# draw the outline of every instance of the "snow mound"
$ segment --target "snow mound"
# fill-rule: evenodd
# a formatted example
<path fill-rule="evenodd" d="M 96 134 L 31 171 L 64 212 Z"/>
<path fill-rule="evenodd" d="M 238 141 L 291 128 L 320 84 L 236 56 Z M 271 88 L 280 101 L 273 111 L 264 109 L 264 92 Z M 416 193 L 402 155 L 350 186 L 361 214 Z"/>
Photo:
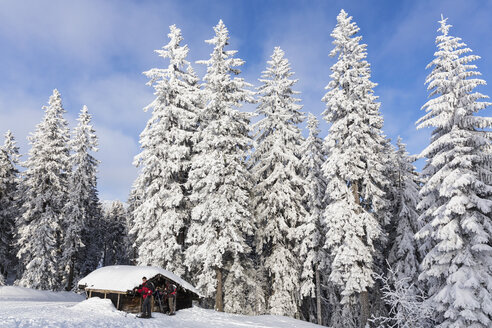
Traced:
<path fill-rule="evenodd" d="M 73 306 L 72 309 L 76 310 L 87 311 L 93 311 L 95 310 L 103 312 L 115 312 L 116 310 L 110 299 L 102 299 L 98 297 L 92 297 L 94 298 L 87 299 Z"/>
<path fill-rule="evenodd" d="M 79 281 L 78 285 L 93 289 L 98 289 L 124 292 L 140 285 L 143 277 L 145 276 L 149 279 L 159 274 L 160 274 L 179 284 L 185 289 L 190 291 L 200 296 L 202 295 L 190 284 L 171 272 L 158 267 L 144 266 L 114 265 L 116 266 L 108 266 L 97 269 Z"/>
<path fill-rule="evenodd" d="M 72 292 L 58 292 L 39 290 L 15 286 L 2 286 L 0 289 L 0 301 L 25 301 L 48 302 L 78 302 L 85 299 L 84 295 L 80 295 Z"/>
<path fill-rule="evenodd" d="M 93 314 L 107 315 L 121 315 L 126 316 L 127 314 L 116 309 L 110 299 L 102 299 L 98 297 L 94 297 L 83 301 L 77 304 L 70 308 L 71 309 L 77 311 L 86 312 L 90 312 L 92 316 Z"/>

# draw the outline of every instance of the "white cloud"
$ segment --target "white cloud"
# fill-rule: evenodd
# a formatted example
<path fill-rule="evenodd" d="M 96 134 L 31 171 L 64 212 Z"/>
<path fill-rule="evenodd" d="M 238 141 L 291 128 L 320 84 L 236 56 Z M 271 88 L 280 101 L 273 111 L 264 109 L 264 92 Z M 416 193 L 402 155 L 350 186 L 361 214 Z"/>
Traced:
<path fill-rule="evenodd" d="M 6 1 L 0 2 L 0 35 L 11 40 L 24 54 L 36 55 L 32 50 L 36 48 L 66 60 L 74 61 L 93 67 L 114 62 L 119 54 L 126 55 L 130 53 L 136 56 L 131 61 L 152 56 L 149 51 L 141 51 L 153 43 L 156 37 L 166 32 L 166 23 L 179 17 L 178 12 L 170 3 L 159 3 L 159 10 L 156 10 L 156 4 L 141 5 L 137 2 L 125 1 L 99 1 L 93 0 L 75 1 L 53 0 L 41 1 L 32 0 L 28 1 Z"/>
<path fill-rule="evenodd" d="M 95 128 L 100 138 L 100 151 L 96 156 L 102 161 L 99 187 L 102 199 L 125 199 L 137 172 L 131 163 L 138 151 L 138 137 L 150 115 L 142 110 L 153 98 L 153 90 L 144 84 L 148 81 L 140 72 L 168 64 L 153 52 L 167 43 L 168 25 L 175 24 L 182 29 L 184 40 L 190 47 L 190 62 L 208 58 L 213 47 L 203 41 L 213 37 L 213 27 L 221 17 L 230 30 L 230 49 L 239 50 L 238 57 L 246 60 L 242 77 L 257 86 L 260 75 L 275 46 L 280 46 L 285 52 L 299 81 L 296 87 L 301 93 L 305 112 L 312 112 L 321 119 L 322 137 L 327 133 L 327 124 L 320 118 L 325 106 L 321 101 L 334 59 L 328 56 L 332 46 L 330 34 L 336 23 L 336 16 L 343 5 L 359 25 L 368 49 L 374 80 L 380 84 L 375 91 L 380 98 L 385 119 L 385 131 L 393 140 L 400 134 L 412 153 L 420 152 L 428 142 L 428 132 L 415 130 L 414 122 L 422 115 L 420 108 L 426 100 L 427 93 L 423 84 L 426 73 L 425 66 L 435 51 L 434 40 L 441 11 L 448 16 L 466 42 L 473 48 L 477 44 L 490 51 L 488 16 L 492 5 L 478 1 L 419 1 L 400 7 L 402 12 L 386 13 L 393 20 L 381 23 L 379 9 L 374 3 L 334 1 L 327 5 L 322 1 L 304 5 L 296 4 L 293 9 L 251 15 L 247 23 L 235 21 L 243 4 L 225 5 L 219 2 L 208 4 L 206 13 L 189 10 L 193 3 L 182 4 L 161 1 L 25 0 L 21 1 L 0 1 L 0 68 L 3 74 L 0 83 L 0 134 L 9 129 L 13 131 L 24 153 L 28 151 L 26 138 L 43 116 L 41 107 L 46 104 L 53 88 L 59 87 L 71 126 L 83 104 L 87 104 L 93 116 Z M 492 78 L 491 57 L 485 51 L 477 54 L 485 56 L 478 64 L 487 80 Z M 201 77 L 205 71 L 204 65 L 192 64 Z M 258 37 L 251 45 L 251 34 Z M 249 111 L 255 106 L 244 106 Z"/>
<path fill-rule="evenodd" d="M 137 136 L 144 127 L 148 114 L 144 113 L 143 108 L 149 104 L 153 98 L 153 89 L 145 84 L 146 79 L 122 74 L 115 74 L 98 79 L 82 81 L 73 86 L 70 91 L 72 99 L 78 103 L 87 105 L 94 118 L 94 123 L 110 126 L 114 129 L 130 131 Z"/>

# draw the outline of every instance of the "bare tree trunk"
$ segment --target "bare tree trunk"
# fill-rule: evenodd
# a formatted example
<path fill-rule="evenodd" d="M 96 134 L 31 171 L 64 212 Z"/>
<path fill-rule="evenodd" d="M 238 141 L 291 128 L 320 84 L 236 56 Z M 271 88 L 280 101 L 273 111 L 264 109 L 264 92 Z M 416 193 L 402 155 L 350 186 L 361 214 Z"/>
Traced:
<path fill-rule="evenodd" d="M 68 282 L 66 288 L 67 291 L 69 291 L 71 290 L 73 286 L 74 270 L 74 260 L 72 259 L 71 261 L 68 278 Z"/>
<path fill-rule="evenodd" d="M 368 291 L 364 291 L 360 293 L 361 313 L 361 328 L 365 327 L 370 315 L 369 302 Z"/>
<path fill-rule="evenodd" d="M 215 310 L 220 312 L 224 312 L 223 305 L 223 293 L 222 276 L 222 272 L 220 268 L 218 268 L 217 270 L 216 268 L 217 286 L 216 295 L 215 306 Z"/>
<path fill-rule="evenodd" d="M 107 247 L 106 242 L 104 242 L 103 253 L 102 266 L 106 266 L 107 265 L 106 263 L 107 259 L 106 261 L 107 255 Z"/>
<path fill-rule="evenodd" d="M 316 291 L 317 311 L 317 323 L 318 325 L 322 325 L 322 321 L 321 304 L 321 299 L 320 274 L 318 268 L 318 264 L 317 263 L 315 267 Z"/>
<path fill-rule="evenodd" d="M 352 181 L 352 191 L 354 198 L 355 202 L 359 207 L 360 205 L 360 201 L 359 190 L 359 181 L 355 180 L 357 181 Z"/>

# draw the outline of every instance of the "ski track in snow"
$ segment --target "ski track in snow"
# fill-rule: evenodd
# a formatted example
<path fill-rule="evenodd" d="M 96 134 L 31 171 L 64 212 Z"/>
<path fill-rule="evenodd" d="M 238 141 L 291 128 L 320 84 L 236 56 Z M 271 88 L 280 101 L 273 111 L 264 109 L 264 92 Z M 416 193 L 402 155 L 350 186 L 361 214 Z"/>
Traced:
<path fill-rule="evenodd" d="M 59 327 L 63 328 L 102 327 L 158 327 L 181 328 L 218 328 L 222 327 L 233 328 L 312 328 L 320 326 L 286 317 L 266 315 L 262 316 L 247 316 L 221 313 L 196 307 L 178 311 L 175 316 L 169 316 L 159 313 L 152 313 L 153 319 L 138 319 L 135 315 L 116 310 L 109 300 L 94 298 L 85 301 L 83 296 L 70 293 L 58 293 L 33 290 L 17 287 L 0 287 L 0 328 L 24 327 L 43 328 Z"/>

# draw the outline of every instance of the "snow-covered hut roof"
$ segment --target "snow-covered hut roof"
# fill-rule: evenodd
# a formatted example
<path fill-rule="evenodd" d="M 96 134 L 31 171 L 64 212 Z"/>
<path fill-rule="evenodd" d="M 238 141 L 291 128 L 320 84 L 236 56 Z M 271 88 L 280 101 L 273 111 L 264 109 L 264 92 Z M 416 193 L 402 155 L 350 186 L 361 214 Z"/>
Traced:
<path fill-rule="evenodd" d="M 79 281 L 78 285 L 90 289 L 106 290 L 110 291 L 125 292 L 132 289 L 141 284 L 142 278 L 144 276 L 150 279 L 160 274 L 180 285 L 185 289 L 201 296 L 198 290 L 190 284 L 171 272 L 158 267 L 144 266 L 115 265 L 113 266 L 108 266 L 97 269 Z"/>

